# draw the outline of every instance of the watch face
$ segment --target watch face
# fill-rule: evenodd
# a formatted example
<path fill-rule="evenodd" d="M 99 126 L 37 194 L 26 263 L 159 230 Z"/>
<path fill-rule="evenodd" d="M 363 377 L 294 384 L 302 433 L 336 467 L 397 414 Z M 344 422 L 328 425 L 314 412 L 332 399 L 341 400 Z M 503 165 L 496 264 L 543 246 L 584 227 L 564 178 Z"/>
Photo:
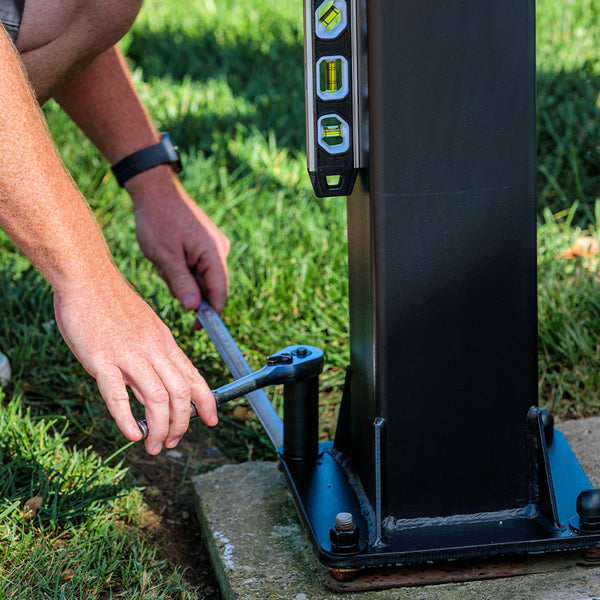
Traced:
<path fill-rule="evenodd" d="M 167 133 L 162 133 L 162 139 L 159 145 L 162 145 L 167 154 L 168 160 L 165 160 L 164 163 L 169 163 L 172 167 L 175 173 L 181 172 L 183 168 L 180 158 L 179 151 L 178 147 L 174 144 L 169 134 Z"/>

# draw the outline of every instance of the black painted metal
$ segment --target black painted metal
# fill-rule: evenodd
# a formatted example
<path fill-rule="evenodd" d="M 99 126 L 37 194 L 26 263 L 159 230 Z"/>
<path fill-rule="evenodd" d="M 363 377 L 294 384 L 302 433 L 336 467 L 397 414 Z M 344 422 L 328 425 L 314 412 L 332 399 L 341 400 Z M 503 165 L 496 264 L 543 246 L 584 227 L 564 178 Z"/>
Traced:
<path fill-rule="evenodd" d="M 282 457 L 282 464 L 299 512 L 319 560 L 324 565 L 333 569 L 361 569 L 391 565 L 414 565 L 455 560 L 525 555 L 534 553 L 568 551 L 600 546 L 600 532 L 582 535 L 576 531 L 579 523 L 576 507 L 579 492 L 590 487 L 590 483 L 561 432 L 556 431 L 548 450 L 549 465 L 554 475 L 559 526 L 555 527 L 539 507 L 531 504 L 516 510 L 498 511 L 494 513 L 457 514 L 441 518 L 420 518 L 388 523 L 386 543 L 382 546 L 374 545 L 374 514 L 367 500 L 360 492 L 360 481 L 341 461 L 331 443 L 320 444 L 320 454 L 317 460 L 289 461 Z M 363 552 L 350 556 L 332 552 L 329 540 L 329 532 L 338 511 L 352 512 L 367 548 Z"/>
<path fill-rule="evenodd" d="M 315 459 L 318 455 L 319 397 L 319 376 L 313 376 L 295 383 L 289 383 L 284 386 L 284 435 L 283 454 L 288 460 Z"/>
<path fill-rule="evenodd" d="M 530 499 L 538 506 L 540 511 L 548 520 L 549 526 L 557 529 L 561 528 L 558 512 L 553 476 L 550 465 L 548 448 L 549 440 L 546 435 L 541 410 L 533 406 L 528 413 L 530 448 Z M 552 440 L 554 435 L 552 432 Z"/>
<path fill-rule="evenodd" d="M 370 81 L 370 169 L 361 189 L 348 200 L 353 438 L 372 439 L 372 421 L 384 416 L 394 434 L 387 449 L 388 508 L 392 514 L 410 517 L 486 511 L 522 505 L 528 497 L 526 427 L 525 414 L 536 401 L 536 381 L 534 30 L 533 2 L 518 0 L 490 3 L 469 0 L 458 3 L 437 2 L 424 9 L 421 1 L 372 0 L 368 5 Z M 371 496 L 375 491 L 368 445 L 354 446 L 352 458 Z"/>
<path fill-rule="evenodd" d="M 304 523 L 322 563 L 335 570 L 589 548 L 600 544 L 595 498 L 582 497 L 583 522 L 577 512 L 577 497 L 591 485 L 561 433 L 554 432 L 546 416 L 537 407 L 534 4 L 533 0 L 430 2 L 425 6 L 421 0 L 368 0 L 370 151 L 369 168 L 360 173 L 348 206 L 351 361 L 334 445 L 320 444 L 318 457 L 291 461 L 283 451 L 282 464 Z M 334 552 L 328 537 L 337 512 L 352 512 L 367 549 L 352 556 Z"/>

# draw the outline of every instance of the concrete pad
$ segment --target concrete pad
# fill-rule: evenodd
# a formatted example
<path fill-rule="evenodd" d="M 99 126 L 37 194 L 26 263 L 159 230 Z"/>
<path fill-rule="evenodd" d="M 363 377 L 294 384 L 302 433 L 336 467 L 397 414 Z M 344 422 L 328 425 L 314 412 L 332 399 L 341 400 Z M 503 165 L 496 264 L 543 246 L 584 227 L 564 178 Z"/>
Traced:
<path fill-rule="evenodd" d="M 238 465 L 228 465 L 194 478 L 198 512 L 224 600 L 331 600 L 344 596 L 324 588 L 309 544 L 304 534 L 284 477 L 275 463 L 246 463 Z M 558 560 L 555 564 L 564 567 L 553 571 L 552 564 L 546 565 L 548 572 L 501 579 L 352 593 L 352 600 L 570 600 L 600 600 L 600 565 Z M 558 424 L 593 484 L 600 488 L 600 417 Z"/>

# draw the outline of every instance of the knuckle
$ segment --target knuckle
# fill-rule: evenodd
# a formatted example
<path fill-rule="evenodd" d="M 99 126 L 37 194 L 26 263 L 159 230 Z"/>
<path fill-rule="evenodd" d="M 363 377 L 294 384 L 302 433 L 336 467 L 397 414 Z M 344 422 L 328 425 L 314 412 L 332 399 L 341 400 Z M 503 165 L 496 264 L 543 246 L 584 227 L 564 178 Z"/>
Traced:
<path fill-rule="evenodd" d="M 156 386 L 150 392 L 150 400 L 153 404 L 158 405 L 169 405 L 169 395 L 167 391 L 164 387 L 160 387 Z"/>
<path fill-rule="evenodd" d="M 129 404 L 129 397 L 126 391 L 122 393 L 113 393 L 111 397 L 106 401 L 116 405 L 120 405 Z"/>
<path fill-rule="evenodd" d="M 191 394 L 191 389 L 203 384 L 204 380 L 198 371 L 191 362 L 186 359 L 181 368 L 181 372 L 182 372 L 186 380 L 186 384 L 188 387 Z"/>
<path fill-rule="evenodd" d="M 178 383 L 173 386 L 173 399 L 177 401 L 186 401 L 190 399 L 191 393 L 191 387 L 184 381 Z"/>

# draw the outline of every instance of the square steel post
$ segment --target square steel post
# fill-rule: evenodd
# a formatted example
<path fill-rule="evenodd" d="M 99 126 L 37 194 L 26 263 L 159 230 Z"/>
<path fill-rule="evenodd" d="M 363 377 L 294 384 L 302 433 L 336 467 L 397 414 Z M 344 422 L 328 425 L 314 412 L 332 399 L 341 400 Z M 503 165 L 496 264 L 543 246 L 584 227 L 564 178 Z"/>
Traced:
<path fill-rule="evenodd" d="M 563 437 L 537 406 L 536 228 L 535 203 L 535 9 L 534 0 L 461 1 L 367 0 L 369 157 L 348 200 L 348 231 L 351 359 L 335 442 L 320 445 L 317 457 L 280 456 L 295 499 L 320 561 L 329 568 L 340 570 L 589 548 L 600 544 L 600 492 L 593 489 Z M 335 529 L 336 513 L 352 513 L 361 541 L 346 545 L 350 534 Z M 313 178 L 327 175 L 331 169 L 321 146 L 313 151 Z M 328 111 L 327 98 L 317 100 L 307 126 L 320 135 L 318 113 Z M 306 19 L 331 9 L 324 3 L 307 8 Z M 353 136 L 348 164 L 357 166 L 358 142 Z M 351 133 L 357 130 L 343 104 L 330 105 L 343 112 Z M 329 51 L 323 39 L 307 55 L 318 61 L 318 50 Z M 347 5 L 339 0 L 332 5 L 341 13 Z M 360 23 L 349 21 L 351 31 L 362 31 Z"/>
<path fill-rule="evenodd" d="M 480 512 L 524 506 L 529 494 L 527 478 L 526 413 L 537 402 L 536 333 L 534 2 L 523 0 L 435 2 L 425 10 L 420 0 L 369 2 L 370 169 L 348 201 L 351 348 L 352 458 L 371 497 L 375 494 L 372 463 L 373 419 L 385 418 L 385 507 L 400 518 Z"/>

